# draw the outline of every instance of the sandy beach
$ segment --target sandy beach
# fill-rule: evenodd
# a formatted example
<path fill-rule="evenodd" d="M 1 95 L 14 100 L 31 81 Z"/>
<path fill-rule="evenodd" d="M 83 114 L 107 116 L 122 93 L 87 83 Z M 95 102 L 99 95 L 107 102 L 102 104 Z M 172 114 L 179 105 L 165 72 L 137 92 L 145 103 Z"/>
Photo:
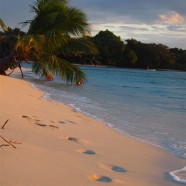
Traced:
<path fill-rule="evenodd" d="M 0 129 L 0 186 L 84 186 L 111 185 L 115 186 L 119 185 L 134 186 L 175 186 L 179 184 L 172 181 L 168 175 L 169 172 L 183 167 L 185 162 L 177 158 L 171 154 L 159 148 L 153 146 L 122 135 L 107 126 L 103 123 L 81 113 L 74 111 L 72 108 L 59 103 L 44 99 L 41 91 L 32 88 L 28 82 L 21 80 L 9 77 L 0 76 L 0 128 L 7 121 L 4 129 Z"/>

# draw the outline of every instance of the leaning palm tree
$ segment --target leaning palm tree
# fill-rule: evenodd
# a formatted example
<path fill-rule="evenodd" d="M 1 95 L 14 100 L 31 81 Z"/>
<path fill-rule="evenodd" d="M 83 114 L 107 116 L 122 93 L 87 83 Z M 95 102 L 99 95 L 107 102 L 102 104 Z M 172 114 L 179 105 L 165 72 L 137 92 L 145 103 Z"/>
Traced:
<path fill-rule="evenodd" d="M 1 27 L 3 32 L 1 32 L 0 41 L 0 74 L 2 75 L 6 75 L 6 73 L 5 71 L 9 68 L 14 68 L 15 65 L 14 60 L 14 55 L 12 53 L 13 50 L 17 41 L 17 36 L 14 32 L 17 28 L 13 30 L 5 25 L 3 21 L 0 18 L 0 25 Z"/>
<path fill-rule="evenodd" d="M 14 51 L 12 52 L 16 64 L 20 64 L 23 62 L 27 62 L 32 65 L 32 69 L 35 73 L 45 77 L 49 80 L 53 80 L 53 75 L 60 75 L 65 81 L 70 82 L 84 81 L 87 78 L 80 68 L 66 60 L 69 55 L 72 55 L 82 51 L 93 54 L 95 54 L 97 51 L 92 43 L 86 39 L 85 35 L 89 34 L 89 27 L 87 23 L 86 17 L 84 13 L 78 9 L 74 8 L 68 6 L 68 2 L 61 0 L 37 0 L 31 8 L 35 14 L 34 18 L 23 23 L 24 25 L 29 24 L 28 32 L 25 36 L 19 37 L 15 45 Z M 0 64 L 1 66 L 1 59 Z"/>

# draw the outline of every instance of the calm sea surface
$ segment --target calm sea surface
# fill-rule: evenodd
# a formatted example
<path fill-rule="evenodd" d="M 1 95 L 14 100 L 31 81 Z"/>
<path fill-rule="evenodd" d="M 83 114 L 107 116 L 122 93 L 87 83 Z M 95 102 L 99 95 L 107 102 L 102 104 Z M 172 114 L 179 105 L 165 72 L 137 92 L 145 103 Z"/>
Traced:
<path fill-rule="evenodd" d="M 155 71 L 145 70 L 123 69 L 118 68 L 96 67 L 83 66 L 81 67 L 87 75 L 88 79 L 86 84 L 80 87 L 68 84 L 61 83 L 61 79 L 57 78 L 52 82 L 44 81 L 40 79 L 36 78 L 32 81 L 36 87 L 46 92 L 45 97 L 64 103 L 71 106 L 78 111 L 85 113 L 104 121 L 111 127 L 119 131 L 120 132 L 153 144 L 164 148 L 182 158 L 186 158 L 186 72 L 168 71 Z M 27 73 L 28 78 L 33 74 Z"/>
<path fill-rule="evenodd" d="M 34 79 L 34 85 L 38 88 L 46 92 L 46 97 L 72 106 L 79 111 L 89 114 L 108 123 L 112 127 L 122 133 L 130 135 L 160 146 L 181 156 L 186 158 L 186 72 L 166 71 L 160 71 L 138 70 L 101 67 L 93 67 L 83 66 L 82 68 L 87 75 L 88 79 L 85 85 L 79 87 L 69 84 L 62 83 L 60 78 L 56 78 L 53 82 L 44 81 L 39 78 Z M 25 76 L 34 76 L 29 73 Z"/>

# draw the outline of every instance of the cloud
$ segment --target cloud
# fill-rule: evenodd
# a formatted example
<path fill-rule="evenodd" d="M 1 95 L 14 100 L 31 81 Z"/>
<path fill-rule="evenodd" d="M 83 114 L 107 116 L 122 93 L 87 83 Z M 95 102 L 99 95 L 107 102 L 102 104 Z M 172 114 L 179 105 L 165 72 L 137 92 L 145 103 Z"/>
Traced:
<path fill-rule="evenodd" d="M 104 0 L 72 0 L 70 1 L 72 5 L 84 10 L 87 14 L 90 22 L 93 20 L 99 21 L 103 21 L 103 20 L 108 22 L 114 20 L 122 19 L 126 22 L 135 24 L 136 23 L 143 23 L 150 24 L 156 21 L 158 16 L 158 15 L 167 14 L 167 12 L 174 11 L 184 17 L 185 16 L 185 11 L 186 7 L 185 0 L 151 0 L 116 0 L 112 1 Z"/>
<path fill-rule="evenodd" d="M 184 24 L 185 20 L 183 16 L 182 16 L 178 13 L 174 11 L 172 11 L 167 14 L 163 14 L 159 16 L 160 23 L 161 22 L 163 23 L 175 25 Z"/>
<path fill-rule="evenodd" d="M 70 0 L 70 5 L 80 9 L 87 15 L 88 21 L 91 27 L 91 31 L 92 35 L 96 35 L 99 31 L 108 29 L 118 36 L 125 40 L 129 38 L 134 37 L 138 40 L 146 42 L 161 42 L 161 41 L 170 45 L 176 45 L 186 49 L 185 28 L 186 30 L 186 5 L 185 0 L 118 0 Z M 31 14 L 29 4 L 33 4 L 36 0 L 0 0 L 0 16 L 7 25 L 14 28 L 15 26 L 20 27 L 18 23 L 27 20 L 31 19 L 35 16 L 32 12 Z"/>
<path fill-rule="evenodd" d="M 168 25 L 167 29 L 174 32 L 180 32 L 184 34 L 185 36 L 186 30 L 186 26 L 182 25 Z"/>

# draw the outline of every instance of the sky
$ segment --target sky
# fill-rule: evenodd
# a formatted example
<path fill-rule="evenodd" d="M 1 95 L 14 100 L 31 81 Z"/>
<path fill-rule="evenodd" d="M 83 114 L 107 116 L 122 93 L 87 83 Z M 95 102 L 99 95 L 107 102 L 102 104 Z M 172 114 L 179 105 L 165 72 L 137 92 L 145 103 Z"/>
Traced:
<path fill-rule="evenodd" d="M 171 48 L 177 47 L 178 48 L 186 49 L 186 0 L 71 0 L 70 5 L 78 8 L 85 12 L 87 16 L 88 22 L 90 24 L 91 32 L 92 36 L 96 35 L 99 31 L 103 31 L 107 29 L 115 34 L 115 35 L 120 36 L 121 40 L 125 41 L 127 39 L 133 38 L 144 43 L 161 43 L 166 45 Z M 13 27 L 11 28 L 17 27 L 21 28 L 21 25 L 17 23 L 19 23 L 33 18 L 34 14 L 30 10 L 29 5 L 32 5 L 35 0 L 0 0 L 0 17 L 6 24 L 8 26 Z M 27 27 L 22 29 L 26 31 Z"/>

